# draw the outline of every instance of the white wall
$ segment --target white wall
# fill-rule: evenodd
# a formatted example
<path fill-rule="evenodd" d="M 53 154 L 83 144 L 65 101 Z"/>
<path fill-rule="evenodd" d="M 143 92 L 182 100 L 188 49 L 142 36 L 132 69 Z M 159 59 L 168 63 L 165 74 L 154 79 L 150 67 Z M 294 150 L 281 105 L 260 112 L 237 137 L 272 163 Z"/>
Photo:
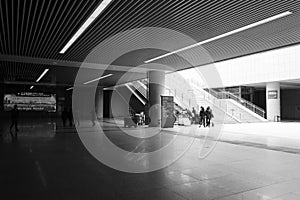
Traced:
<path fill-rule="evenodd" d="M 272 82 L 285 80 L 300 79 L 300 45 L 296 45 L 294 46 L 288 47 L 256 54 L 251 55 L 216 63 L 214 65 L 218 71 L 223 82 L 221 86 L 217 81 L 212 87 L 227 87 L 234 86 L 257 83 Z M 203 66 L 199 67 L 199 71 L 204 71 L 209 70 L 211 66 Z"/>

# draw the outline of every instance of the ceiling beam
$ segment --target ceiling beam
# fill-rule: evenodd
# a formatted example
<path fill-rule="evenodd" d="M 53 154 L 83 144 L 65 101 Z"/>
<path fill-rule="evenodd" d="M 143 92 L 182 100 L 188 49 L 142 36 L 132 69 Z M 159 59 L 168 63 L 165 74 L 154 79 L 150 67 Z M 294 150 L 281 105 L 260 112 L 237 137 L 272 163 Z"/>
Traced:
<path fill-rule="evenodd" d="M 39 64 L 66 67 L 78 67 L 76 68 L 83 67 L 89 69 L 107 70 L 114 71 L 121 71 L 141 73 L 145 73 L 150 70 L 166 71 L 170 71 L 169 67 L 158 64 L 158 65 L 152 64 L 154 65 L 144 65 L 137 67 L 126 66 L 114 65 L 110 65 L 97 63 L 93 63 L 79 62 L 72 61 L 58 60 L 52 59 L 38 58 L 19 56 L 5 55 L 1 54 L 0 57 L 0 61 L 16 62 L 25 63 Z"/>

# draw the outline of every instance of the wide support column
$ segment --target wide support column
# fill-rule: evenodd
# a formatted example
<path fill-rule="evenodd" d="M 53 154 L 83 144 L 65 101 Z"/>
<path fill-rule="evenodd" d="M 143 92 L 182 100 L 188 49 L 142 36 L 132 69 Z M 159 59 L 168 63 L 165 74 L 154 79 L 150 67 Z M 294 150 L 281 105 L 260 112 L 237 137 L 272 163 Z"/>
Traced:
<path fill-rule="evenodd" d="M 267 114 L 267 120 L 272 121 L 276 120 L 278 119 L 278 115 L 280 118 L 281 113 L 280 112 L 280 83 L 278 82 L 271 82 L 266 84 L 266 96 Z"/>
<path fill-rule="evenodd" d="M 161 122 L 161 95 L 163 95 L 165 91 L 165 72 L 161 71 L 150 71 L 148 72 L 149 92 L 148 90 L 149 109 L 148 113 L 150 118 L 150 122 L 149 126 L 152 127 L 159 127 Z"/>
<path fill-rule="evenodd" d="M 97 118 L 103 118 L 103 87 L 99 87 L 99 85 L 96 90 L 95 99 L 95 110 Z"/>

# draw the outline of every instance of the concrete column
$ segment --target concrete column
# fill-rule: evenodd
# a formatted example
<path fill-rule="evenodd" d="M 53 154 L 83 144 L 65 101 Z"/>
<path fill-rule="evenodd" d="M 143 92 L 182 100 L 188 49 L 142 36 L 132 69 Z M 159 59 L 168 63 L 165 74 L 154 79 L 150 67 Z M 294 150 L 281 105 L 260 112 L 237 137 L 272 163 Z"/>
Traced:
<path fill-rule="evenodd" d="M 148 112 L 151 121 L 150 122 L 149 126 L 154 127 L 159 127 L 161 122 L 161 95 L 163 95 L 165 90 L 165 72 L 161 71 L 149 71 L 148 74 L 149 89 L 148 94 L 149 108 L 149 114 Z"/>
<path fill-rule="evenodd" d="M 98 86 L 96 90 L 95 99 L 95 110 L 97 118 L 103 118 L 103 87 Z"/>
<path fill-rule="evenodd" d="M 280 83 L 278 82 L 271 82 L 266 84 L 266 95 L 267 119 L 270 121 L 274 121 L 274 120 L 276 117 L 281 115 L 280 110 Z"/>

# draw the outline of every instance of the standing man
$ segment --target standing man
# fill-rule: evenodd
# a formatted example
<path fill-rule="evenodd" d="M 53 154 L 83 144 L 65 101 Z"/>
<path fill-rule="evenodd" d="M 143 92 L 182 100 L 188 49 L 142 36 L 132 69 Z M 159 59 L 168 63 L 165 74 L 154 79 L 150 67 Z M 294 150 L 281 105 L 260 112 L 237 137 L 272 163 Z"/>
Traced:
<path fill-rule="evenodd" d="M 19 131 L 18 126 L 19 112 L 17 106 L 18 105 L 14 105 L 14 107 L 11 111 L 11 116 L 12 122 L 10 128 L 10 132 L 13 139 L 12 130 L 12 128 L 15 127 L 15 136 L 17 139 L 17 132 Z"/>

